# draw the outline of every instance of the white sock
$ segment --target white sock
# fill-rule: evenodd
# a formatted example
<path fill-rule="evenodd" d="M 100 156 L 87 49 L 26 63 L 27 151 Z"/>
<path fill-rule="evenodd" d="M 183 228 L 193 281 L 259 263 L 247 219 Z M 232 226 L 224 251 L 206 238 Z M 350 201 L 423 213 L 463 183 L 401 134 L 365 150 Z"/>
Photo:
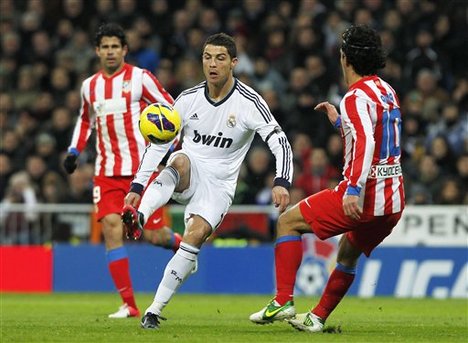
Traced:
<path fill-rule="evenodd" d="M 180 177 L 178 172 L 175 168 L 168 166 L 162 170 L 160 174 L 156 178 L 147 188 L 142 197 L 138 210 L 140 212 L 144 214 L 145 223 L 154 212 L 156 210 L 167 203 L 171 197 L 177 184 L 179 183 Z"/>
<path fill-rule="evenodd" d="M 159 285 L 152 303 L 146 310 L 145 313 L 150 312 L 160 316 L 162 310 L 168 303 L 172 297 L 191 273 L 191 272 L 194 267 L 197 256 L 200 249 L 199 249 L 181 241 L 180 246 L 176 253 L 168 263 L 165 269 L 163 277 Z"/>

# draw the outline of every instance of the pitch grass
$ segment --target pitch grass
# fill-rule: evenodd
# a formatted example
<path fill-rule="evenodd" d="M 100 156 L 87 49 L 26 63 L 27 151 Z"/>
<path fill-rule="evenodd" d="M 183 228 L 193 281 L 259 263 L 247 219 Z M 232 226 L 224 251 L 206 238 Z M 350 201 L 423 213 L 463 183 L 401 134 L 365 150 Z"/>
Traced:
<path fill-rule="evenodd" d="M 162 322 L 160 330 L 144 330 L 139 327 L 139 319 L 108 319 L 107 314 L 114 312 L 120 303 L 117 294 L 100 293 L 84 294 L 57 293 L 48 295 L 14 294 L 1 294 L 1 331 L 0 342 L 204 342 L 244 342 L 248 343 L 269 342 L 468 342 L 467 299 L 440 300 L 430 299 L 405 299 L 383 298 L 362 299 L 353 297 L 346 297 L 327 322 L 325 333 L 311 334 L 296 331 L 285 322 L 268 325 L 254 325 L 248 321 L 248 316 L 265 305 L 271 298 L 264 296 L 211 295 L 193 295 L 177 294 L 163 313 L 169 320 Z M 296 299 L 297 312 L 304 312 L 318 300 L 300 297 Z M 143 310 L 151 301 L 152 294 L 137 294 L 137 300 Z"/>

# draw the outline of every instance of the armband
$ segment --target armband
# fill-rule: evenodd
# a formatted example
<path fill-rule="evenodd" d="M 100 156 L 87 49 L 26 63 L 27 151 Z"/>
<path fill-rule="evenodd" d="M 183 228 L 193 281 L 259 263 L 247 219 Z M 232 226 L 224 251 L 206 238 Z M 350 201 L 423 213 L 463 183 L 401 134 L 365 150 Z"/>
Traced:
<path fill-rule="evenodd" d="M 346 192 L 346 196 L 347 195 L 359 196 L 360 195 L 361 187 L 357 186 L 353 186 L 349 185 L 347 188 Z"/>
<path fill-rule="evenodd" d="M 336 121 L 333 125 L 336 129 L 339 129 L 341 126 L 341 118 L 339 115 Z"/>
<path fill-rule="evenodd" d="M 76 156 L 79 156 L 80 152 L 79 153 L 78 149 L 73 147 L 74 148 L 69 148 L 68 151 L 68 153 Z"/>
<path fill-rule="evenodd" d="M 130 192 L 133 192 L 138 194 L 141 195 L 144 189 L 144 186 L 140 184 L 136 183 L 131 183 L 130 190 Z"/>
<path fill-rule="evenodd" d="M 270 139 L 272 135 L 276 133 L 277 134 L 281 133 L 282 131 L 281 127 L 279 126 L 275 126 L 275 127 L 268 135 L 265 139 L 266 144 L 267 143 L 269 139 Z"/>

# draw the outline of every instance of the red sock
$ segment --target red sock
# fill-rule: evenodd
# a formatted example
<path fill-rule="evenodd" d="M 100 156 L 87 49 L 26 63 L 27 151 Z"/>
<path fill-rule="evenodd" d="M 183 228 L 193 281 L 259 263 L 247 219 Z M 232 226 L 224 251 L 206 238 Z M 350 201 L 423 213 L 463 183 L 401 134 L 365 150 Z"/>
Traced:
<path fill-rule="evenodd" d="M 275 263 L 276 277 L 277 291 L 275 299 L 280 305 L 284 305 L 288 301 L 293 299 L 293 294 L 297 271 L 302 261 L 302 244 L 300 236 L 283 236 L 278 239 L 275 248 Z"/>
<path fill-rule="evenodd" d="M 119 292 L 123 302 L 132 307 L 137 309 L 132 286 L 131 280 L 129 272 L 129 263 L 128 256 L 108 263 L 109 268 L 114 284 Z"/>
<path fill-rule="evenodd" d="M 182 238 L 180 234 L 178 233 L 173 233 L 174 241 L 173 246 L 172 244 L 172 249 L 174 252 L 175 253 L 179 248 Z"/>
<path fill-rule="evenodd" d="M 344 296 L 353 282 L 355 275 L 354 273 L 348 273 L 338 269 L 339 268 L 335 268 L 331 274 L 328 281 L 325 289 L 318 304 L 312 311 L 316 315 L 320 317 L 321 319 L 326 320 L 331 313 L 336 307 Z"/>

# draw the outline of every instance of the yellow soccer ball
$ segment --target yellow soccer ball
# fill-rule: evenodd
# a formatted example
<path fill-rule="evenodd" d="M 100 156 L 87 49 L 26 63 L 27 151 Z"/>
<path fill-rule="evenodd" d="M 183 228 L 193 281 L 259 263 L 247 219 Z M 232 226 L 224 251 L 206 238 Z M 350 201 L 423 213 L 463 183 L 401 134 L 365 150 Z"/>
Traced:
<path fill-rule="evenodd" d="M 147 106 L 140 114 L 139 127 L 141 133 L 145 140 L 148 142 L 156 144 L 164 144 L 173 140 L 179 133 L 181 126 L 181 119 L 179 113 L 171 105 L 159 103 L 155 103 Z"/>

